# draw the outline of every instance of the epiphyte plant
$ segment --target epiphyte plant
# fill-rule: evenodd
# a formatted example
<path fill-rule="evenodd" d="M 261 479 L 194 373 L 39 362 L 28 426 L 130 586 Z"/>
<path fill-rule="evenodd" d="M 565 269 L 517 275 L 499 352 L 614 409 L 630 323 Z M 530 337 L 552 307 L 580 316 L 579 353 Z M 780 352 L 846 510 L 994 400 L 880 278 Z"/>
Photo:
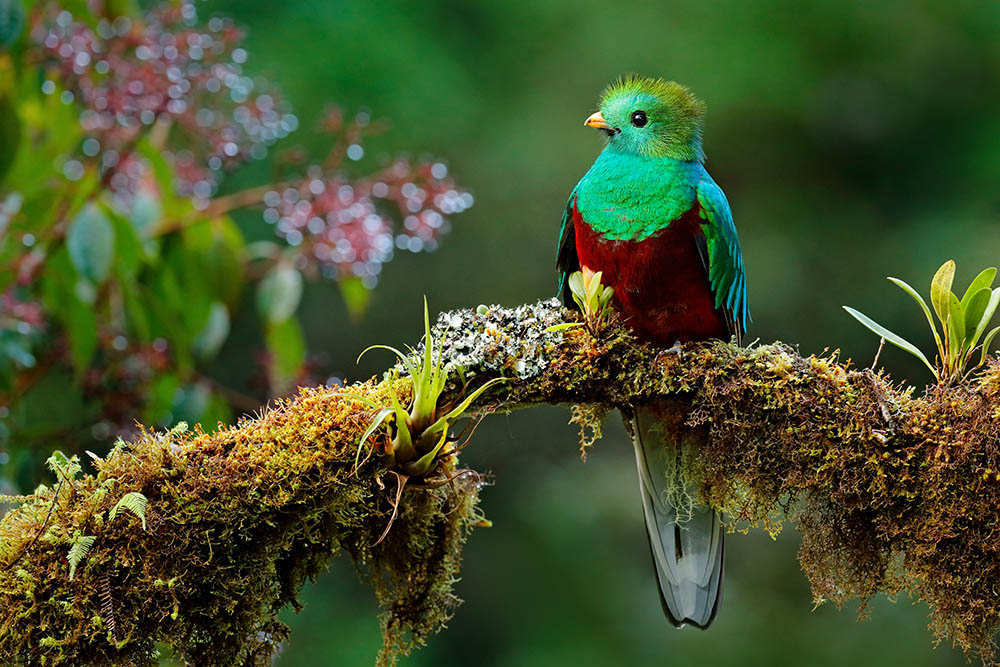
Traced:
<path fill-rule="evenodd" d="M 448 369 L 443 366 L 443 356 L 440 342 L 435 341 L 430 328 L 426 298 L 424 304 L 424 346 L 422 352 L 410 348 L 408 354 L 388 345 L 374 345 L 365 349 L 359 358 L 372 349 L 386 349 L 395 354 L 404 366 L 413 384 L 413 398 L 408 408 L 404 408 L 391 383 L 388 390 L 390 405 L 379 405 L 367 398 L 353 394 L 349 395 L 378 411 L 359 441 L 355 462 L 357 469 L 365 443 L 384 425 L 388 428 L 388 441 L 382 454 L 386 466 L 409 477 L 426 477 L 436 470 L 440 461 L 453 451 L 452 445 L 458 439 L 449 432 L 452 424 L 464 415 L 474 401 L 492 386 L 506 379 L 495 377 L 466 395 L 467 382 L 463 382 L 463 386 L 452 400 L 438 404 L 449 382 Z"/>
<path fill-rule="evenodd" d="M 887 341 L 920 359 L 931 371 L 940 385 L 950 384 L 965 379 L 985 362 L 991 342 L 1000 330 L 997 326 L 988 332 L 985 331 L 1000 303 L 1000 287 L 991 287 L 998 271 L 992 267 L 984 270 L 971 282 L 961 299 L 952 290 L 956 266 L 954 260 L 948 260 L 937 271 L 931 283 L 930 295 L 933 308 L 941 327 L 939 332 L 930 308 L 916 290 L 904 281 L 893 277 L 887 278 L 910 295 L 923 311 L 935 339 L 937 350 L 936 364 L 932 365 L 925 354 L 916 346 L 853 308 L 844 305 L 845 310 L 866 327 Z M 969 365 L 977 349 L 981 352 L 979 362 L 969 369 Z"/>
<path fill-rule="evenodd" d="M 584 317 L 584 322 L 576 322 L 560 324 L 549 328 L 550 332 L 585 325 L 595 334 L 601 329 L 612 321 L 616 312 L 611 304 L 614 288 L 602 285 L 602 271 L 594 272 L 584 266 L 582 271 L 575 271 L 568 276 L 567 283 L 573 298 Z"/>

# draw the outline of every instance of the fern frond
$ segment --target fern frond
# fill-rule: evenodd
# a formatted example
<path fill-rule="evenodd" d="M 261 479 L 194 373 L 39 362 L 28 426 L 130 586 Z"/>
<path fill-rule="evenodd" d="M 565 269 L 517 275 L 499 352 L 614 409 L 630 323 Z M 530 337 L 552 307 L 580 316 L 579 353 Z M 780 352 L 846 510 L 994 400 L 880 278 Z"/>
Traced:
<path fill-rule="evenodd" d="M 110 632 L 113 641 L 117 646 L 118 642 L 113 605 L 113 598 L 108 573 L 101 574 L 100 582 L 101 588 L 99 593 L 101 604 L 101 617 Z"/>
<path fill-rule="evenodd" d="M 96 540 L 96 536 L 81 536 L 76 539 L 70 548 L 68 555 L 68 560 L 70 567 L 69 579 L 73 580 L 77 566 L 85 559 L 91 550 Z"/>
<path fill-rule="evenodd" d="M 132 513 L 141 520 L 143 530 L 146 530 L 146 523 L 145 514 L 148 503 L 148 499 L 141 493 L 137 492 L 128 492 L 114 505 L 109 514 L 109 520 L 114 520 L 117 516 L 120 510 L 126 509 Z"/>

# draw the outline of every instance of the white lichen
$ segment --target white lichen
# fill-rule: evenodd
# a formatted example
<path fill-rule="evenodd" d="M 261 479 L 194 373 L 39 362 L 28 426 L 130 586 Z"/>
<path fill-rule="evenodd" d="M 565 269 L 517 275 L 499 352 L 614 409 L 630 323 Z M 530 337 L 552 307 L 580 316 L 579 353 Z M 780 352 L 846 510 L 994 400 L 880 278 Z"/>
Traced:
<path fill-rule="evenodd" d="M 526 379 L 536 377 L 546 369 L 548 357 L 553 349 L 563 341 L 563 331 L 550 331 L 550 327 L 564 323 L 567 312 L 556 297 L 529 305 L 507 308 L 496 305 L 442 312 L 432 330 L 435 351 L 440 350 L 449 377 L 455 374 L 468 378 L 484 373 Z M 422 342 L 414 351 L 415 356 L 423 353 Z M 402 366 L 398 365 L 396 370 L 403 372 Z"/>

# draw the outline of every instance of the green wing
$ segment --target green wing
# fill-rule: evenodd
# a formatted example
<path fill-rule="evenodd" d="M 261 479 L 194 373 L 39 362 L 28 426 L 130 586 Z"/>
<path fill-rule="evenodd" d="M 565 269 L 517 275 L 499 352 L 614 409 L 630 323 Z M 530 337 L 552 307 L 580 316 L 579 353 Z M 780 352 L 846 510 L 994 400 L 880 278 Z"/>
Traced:
<path fill-rule="evenodd" d="M 697 188 L 697 197 L 701 216 L 706 222 L 701 226 L 706 240 L 706 254 L 708 274 L 715 299 L 715 308 L 724 308 L 731 318 L 735 334 L 742 335 L 750 318 L 747 296 L 744 262 L 736 229 L 729 204 L 721 188 L 710 179 L 700 181 Z"/>
<path fill-rule="evenodd" d="M 580 270 L 579 259 L 577 254 L 575 238 L 575 230 L 573 222 L 573 209 L 575 204 L 576 192 L 575 187 L 570 196 L 563 214 L 559 236 L 556 264 L 559 272 L 557 295 L 561 296 L 565 304 L 569 307 L 576 307 L 567 287 L 567 279 L 570 274 Z"/>

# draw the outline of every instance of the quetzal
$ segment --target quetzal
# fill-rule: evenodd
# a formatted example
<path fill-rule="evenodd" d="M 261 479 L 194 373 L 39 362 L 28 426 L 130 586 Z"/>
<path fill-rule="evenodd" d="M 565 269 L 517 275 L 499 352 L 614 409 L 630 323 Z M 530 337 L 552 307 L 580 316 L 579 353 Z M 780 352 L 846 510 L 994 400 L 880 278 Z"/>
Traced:
<path fill-rule="evenodd" d="M 571 193 L 562 221 L 558 251 L 559 289 L 566 306 L 574 307 L 567 280 L 570 273 L 586 268 L 602 272 L 602 283 L 614 288 L 613 303 L 625 325 L 641 339 L 662 346 L 714 338 L 740 337 L 749 318 L 744 263 L 727 197 L 703 167 L 702 127 L 705 106 L 685 87 L 673 82 L 630 76 L 610 85 L 601 96 L 600 109 L 584 123 L 607 134 L 607 145 Z M 716 510 L 693 502 L 699 492 L 684 475 L 684 457 L 696 451 L 699 442 L 687 435 L 680 442 L 666 443 L 650 411 L 640 408 L 630 417 L 643 509 L 663 607 L 669 621 L 680 628 L 687 623 L 704 629 L 713 621 L 718 608 L 723 582 L 724 527 Z"/>

